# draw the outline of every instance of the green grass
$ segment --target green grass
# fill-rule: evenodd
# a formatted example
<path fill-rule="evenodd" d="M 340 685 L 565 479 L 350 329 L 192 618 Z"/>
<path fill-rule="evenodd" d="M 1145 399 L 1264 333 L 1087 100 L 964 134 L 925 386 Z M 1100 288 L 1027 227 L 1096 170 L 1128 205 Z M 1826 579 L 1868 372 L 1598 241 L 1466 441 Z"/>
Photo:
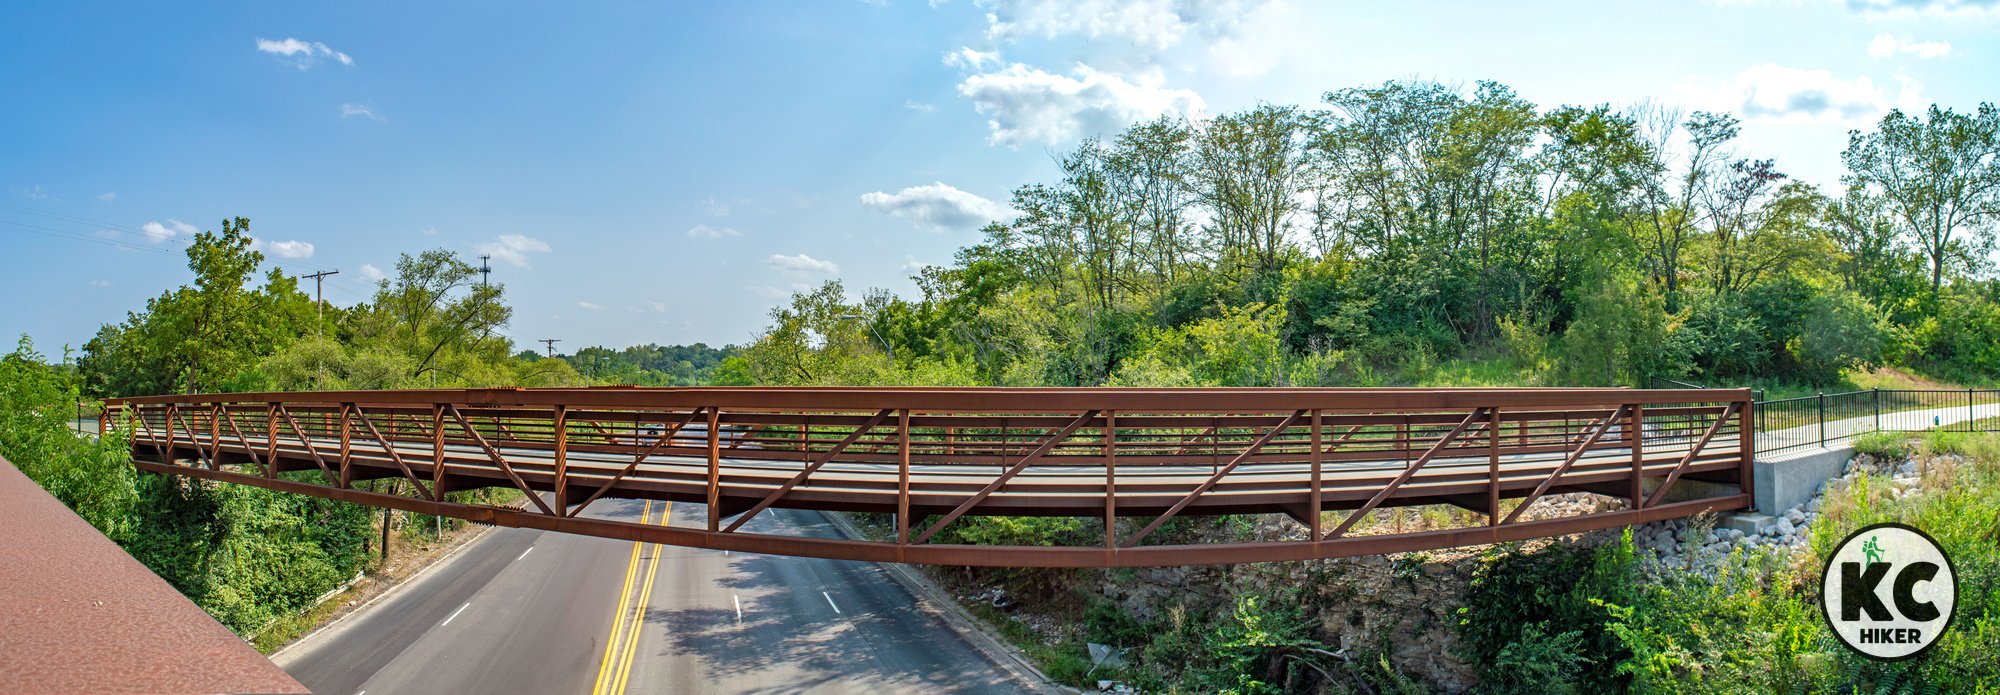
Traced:
<path fill-rule="evenodd" d="M 306 610 L 282 616 L 251 637 L 250 642 L 260 653 L 269 654 L 327 622 L 350 600 L 358 595 L 361 590 L 361 583 L 353 586 Z"/>

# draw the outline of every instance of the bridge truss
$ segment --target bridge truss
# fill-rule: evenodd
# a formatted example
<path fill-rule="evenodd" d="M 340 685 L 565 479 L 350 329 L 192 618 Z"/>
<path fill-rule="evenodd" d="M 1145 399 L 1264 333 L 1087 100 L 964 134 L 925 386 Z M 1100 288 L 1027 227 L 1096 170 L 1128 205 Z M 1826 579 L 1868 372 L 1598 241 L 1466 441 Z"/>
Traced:
<path fill-rule="evenodd" d="M 501 525 L 742 552 L 929 564 L 1038 567 L 1147 566 L 1297 560 L 1409 551 L 1562 535 L 1750 506 L 1752 394 L 1747 390 L 1516 389 L 1210 389 L 752 388 L 435 390 L 217 394 L 112 399 L 105 422 L 129 423 L 135 466 L 144 471 L 214 480 Z M 978 515 L 1083 517 L 1102 520 L 1102 543 L 1054 547 L 940 543 L 940 533 L 959 518 Z M 848 540 L 749 532 L 743 525 L 773 507 L 893 514 L 893 539 Z M 1180 516 L 1282 513 L 1301 526 L 1297 541 L 1174 543 L 1162 527 Z M 707 528 L 649 525 L 580 515 L 606 497 L 695 503 L 707 509 Z M 1459 528 L 1390 534 L 1362 521 L 1384 508 L 1443 504 L 1479 512 L 1485 521 Z M 1557 518 L 1523 518 L 1530 504 L 1548 495 L 1580 491 L 1624 501 L 1604 511 Z M 530 505 L 515 509 L 454 502 L 446 493 L 488 486 L 521 489 Z M 373 479 L 407 480 L 416 497 L 369 491 L 354 484 Z"/>

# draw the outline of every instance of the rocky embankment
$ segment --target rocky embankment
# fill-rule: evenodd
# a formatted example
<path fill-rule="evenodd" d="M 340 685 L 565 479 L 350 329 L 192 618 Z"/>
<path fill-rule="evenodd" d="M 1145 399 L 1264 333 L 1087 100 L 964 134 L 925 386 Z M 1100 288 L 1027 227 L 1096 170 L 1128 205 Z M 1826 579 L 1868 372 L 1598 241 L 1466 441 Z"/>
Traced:
<path fill-rule="evenodd" d="M 1357 657 L 1385 649 L 1393 667 L 1444 692 L 1465 692 L 1478 684 L 1475 668 L 1458 656 L 1457 617 L 1467 582 L 1473 577 L 1482 548 L 1460 548 L 1433 552 L 1258 565 L 1169 567 L 1105 573 L 1095 590 L 1141 621 L 1172 620 L 1171 611 L 1227 613 L 1231 596 L 1253 592 L 1268 596 L 1285 587 L 1312 587 L 1321 606 L 1319 638 L 1343 654 Z M 1749 516 L 1719 524 L 1716 519 L 1679 519 L 1636 526 L 1631 531 L 1648 573 L 1658 576 L 1671 572 L 1714 572 L 1733 551 L 1795 553 L 1806 549 L 1811 527 L 1820 520 L 1825 493 L 1857 484 L 1866 475 L 1874 486 L 1886 483 L 1894 496 L 1905 496 L 1921 488 L 1928 465 L 1912 460 L 1888 460 L 1862 454 L 1849 461 L 1841 477 L 1827 481 L 1809 503 L 1768 516 Z M 1562 517 L 1624 507 L 1625 501 L 1577 493 L 1543 498 L 1527 514 L 1528 518 Z M 1272 519 L 1250 530 L 1263 541 L 1298 536 L 1297 524 Z M 1617 537 L 1618 531 L 1605 531 L 1533 542 L 1599 544 Z"/>

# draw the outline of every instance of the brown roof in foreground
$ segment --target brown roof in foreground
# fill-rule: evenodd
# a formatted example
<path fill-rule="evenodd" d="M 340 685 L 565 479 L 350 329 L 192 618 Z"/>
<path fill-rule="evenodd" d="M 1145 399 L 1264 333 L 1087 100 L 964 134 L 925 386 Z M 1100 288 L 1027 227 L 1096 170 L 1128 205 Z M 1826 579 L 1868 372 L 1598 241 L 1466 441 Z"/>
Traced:
<path fill-rule="evenodd" d="M 16 469 L 10 462 L 0 458 L 0 694 L 133 693 L 305 693 L 310 692 Z"/>

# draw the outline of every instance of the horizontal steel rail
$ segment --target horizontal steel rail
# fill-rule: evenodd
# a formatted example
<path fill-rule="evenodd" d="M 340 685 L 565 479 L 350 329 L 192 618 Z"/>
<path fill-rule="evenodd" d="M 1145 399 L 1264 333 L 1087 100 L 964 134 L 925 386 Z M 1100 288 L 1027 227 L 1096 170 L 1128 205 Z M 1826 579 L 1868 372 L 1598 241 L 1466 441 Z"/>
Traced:
<path fill-rule="evenodd" d="M 216 394 L 112 399 L 103 417 L 130 428 L 135 465 L 141 469 L 498 524 L 733 551 L 926 564 L 1065 567 L 1205 564 L 1328 558 L 1553 536 L 1749 506 L 1754 407 L 1747 389 L 1501 389 L 596 388 L 592 389 L 495 389 Z M 1102 545 L 1000 546 L 948 542 L 964 516 L 1080 516 L 1105 525 Z M 881 513 L 894 521 L 888 540 L 836 540 L 758 532 L 755 518 L 770 508 Z M 1303 527 L 1295 540 L 1208 544 L 1165 523 L 1181 516 L 1282 513 Z M 1473 510 L 1483 525 L 1395 534 L 1364 521 L 1383 508 L 1443 504 Z M 580 515 L 604 497 L 696 504 L 695 526 L 652 526 Z M 1577 516 L 1538 519 L 1521 511 L 1544 496 L 1580 491 L 1622 500 L 1624 508 Z M 487 487 L 517 488 L 532 500 L 519 510 L 457 502 L 449 493 Z M 417 498 L 356 487 L 376 478 L 406 482 Z"/>

